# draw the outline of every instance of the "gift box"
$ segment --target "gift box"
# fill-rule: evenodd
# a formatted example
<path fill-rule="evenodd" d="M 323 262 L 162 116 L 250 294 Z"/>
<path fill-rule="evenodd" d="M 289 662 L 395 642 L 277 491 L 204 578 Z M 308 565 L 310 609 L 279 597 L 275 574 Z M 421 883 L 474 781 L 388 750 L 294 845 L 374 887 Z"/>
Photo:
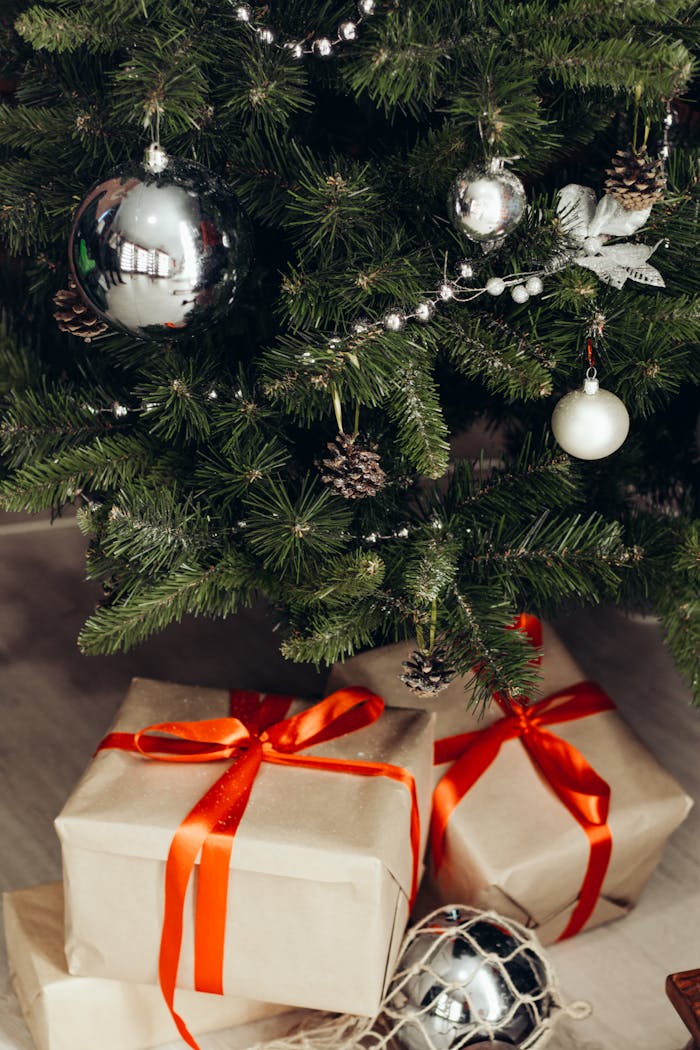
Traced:
<path fill-rule="evenodd" d="M 68 972 L 63 948 L 64 914 L 62 885 L 57 883 L 6 893 L 3 897 L 5 935 L 12 984 L 25 1020 L 38 1050 L 141 1050 L 173 1039 L 177 1034 L 159 987 L 97 978 L 72 977 Z M 237 1026 L 246 1026 L 247 1039 L 239 1045 L 251 1045 L 263 1036 L 260 1029 L 247 1029 L 252 1022 L 275 1017 L 275 1025 L 265 1026 L 264 1037 L 269 1038 L 284 1034 L 293 1022 L 287 1007 L 243 999 L 189 991 L 182 992 L 179 1001 L 194 1031 L 200 1033 Z"/>
<path fill-rule="evenodd" d="M 584 682 L 584 674 L 549 625 L 538 622 L 542 680 L 528 712 L 491 703 L 481 717 L 466 710 L 465 681 L 456 680 L 436 698 L 421 702 L 437 714 L 436 764 L 435 781 L 430 883 L 438 899 L 493 909 L 535 929 L 544 944 L 625 915 L 633 907 L 661 857 L 666 839 L 688 814 L 692 802 L 672 776 L 663 769 L 617 714 L 611 700 L 593 683 Z M 407 642 L 364 653 L 332 668 L 327 688 L 338 688 L 348 681 L 381 692 L 388 704 L 415 707 L 422 703 L 399 682 L 397 674 L 412 648 Z"/>
<path fill-rule="evenodd" d="M 135 678 L 106 742 L 108 749 L 98 751 L 56 822 L 62 846 L 66 903 L 66 952 L 70 973 L 151 983 L 158 980 L 161 934 L 182 920 L 182 941 L 175 958 L 161 945 L 161 984 L 203 989 L 304 1007 L 367 1015 L 376 1012 L 395 962 L 409 912 L 429 825 L 434 727 L 432 715 L 415 711 L 382 711 L 380 699 L 347 702 L 352 689 L 313 706 L 296 701 L 282 721 L 268 717 L 276 705 L 285 714 L 289 699 L 249 695 Z M 212 837 L 198 854 L 180 913 L 168 916 L 173 839 L 183 834 L 184 818 L 204 797 L 224 806 Z M 177 762 L 151 761 L 135 748 L 159 750 L 158 736 L 134 737 L 141 729 L 161 723 L 167 732 L 190 737 L 171 745 L 182 752 Z M 246 763 L 260 760 L 235 837 L 225 840 L 228 818 L 240 816 L 234 788 L 224 778 L 244 776 Z M 223 887 L 213 888 L 212 866 L 228 841 Z M 233 761 L 205 761 L 201 739 L 221 735 L 208 757 L 229 757 Z M 217 922 L 220 926 L 222 966 L 210 957 Z M 233 709 L 253 734 L 242 738 L 230 716 Z M 356 714 L 373 705 L 371 723 L 357 726 Z M 338 717 L 330 730 L 329 712 Z M 232 733 L 231 748 L 222 740 Z"/>

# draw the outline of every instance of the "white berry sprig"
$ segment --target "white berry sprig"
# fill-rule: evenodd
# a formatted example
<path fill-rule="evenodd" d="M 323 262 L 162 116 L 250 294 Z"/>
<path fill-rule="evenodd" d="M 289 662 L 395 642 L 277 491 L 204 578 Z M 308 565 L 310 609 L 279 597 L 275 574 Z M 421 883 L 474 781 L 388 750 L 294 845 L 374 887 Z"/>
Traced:
<path fill-rule="evenodd" d="M 436 291 L 422 299 L 411 311 L 391 308 L 378 320 L 360 320 L 353 325 L 353 334 L 358 335 L 383 329 L 387 331 L 398 332 L 409 322 L 424 324 L 431 322 L 439 308 L 451 302 L 467 303 L 485 295 L 499 297 L 509 288 L 512 299 L 519 304 L 524 304 L 532 297 L 540 295 L 543 290 L 543 277 L 557 269 L 565 268 L 569 259 L 557 259 L 557 264 L 536 270 L 491 277 L 481 286 L 474 285 L 475 269 L 470 260 L 462 259 L 457 263 L 455 277 L 450 279 L 444 273 L 442 282 Z"/>

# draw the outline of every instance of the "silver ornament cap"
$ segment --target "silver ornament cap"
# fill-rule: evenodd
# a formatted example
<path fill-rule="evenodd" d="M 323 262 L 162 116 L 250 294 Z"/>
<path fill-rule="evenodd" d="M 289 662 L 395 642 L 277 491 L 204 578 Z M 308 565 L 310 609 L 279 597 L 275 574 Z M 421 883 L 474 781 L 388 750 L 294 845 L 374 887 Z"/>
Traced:
<path fill-rule="evenodd" d="M 453 226 L 471 240 L 480 243 L 502 239 L 514 230 L 523 217 L 526 204 L 526 192 L 521 180 L 512 172 L 504 168 L 502 160 L 495 158 L 488 166 L 474 165 L 461 172 L 453 182 L 448 195 L 448 210 Z"/>
<path fill-rule="evenodd" d="M 551 423 L 554 436 L 561 447 L 572 456 L 585 460 L 595 460 L 604 458 L 619 449 L 626 439 L 630 424 L 628 412 L 622 401 L 614 393 L 601 389 L 595 374 L 588 374 L 580 390 L 570 392 L 560 399 L 554 410 Z"/>

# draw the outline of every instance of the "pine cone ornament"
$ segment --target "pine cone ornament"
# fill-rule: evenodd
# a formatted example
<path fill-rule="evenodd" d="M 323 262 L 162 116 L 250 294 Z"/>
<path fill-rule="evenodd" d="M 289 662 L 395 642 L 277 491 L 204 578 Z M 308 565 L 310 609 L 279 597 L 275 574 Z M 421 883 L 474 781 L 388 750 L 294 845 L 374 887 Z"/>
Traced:
<path fill-rule="evenodd" d="M 361 499 L 374 496 L 383 488 L 386 482 L 386 475 L 379 463 L 380 458 L 377 453 L 346 434 L 339 433 L 334 441 L 328 442 L 327 446 L 330 456 L 322 460 L 320 466 L 321 477 L 324 483 L 332 485 L 337 493 L 347 499 Z"/>
<path fill-rule="evenodd" d="M 107 331 L 108 325 L 98 317 L 84 301 L 77 291 L 73 280 L 69 279 L 68 288 L 59 290 L 52 299 L 57 308 L 53 315 L 57 322 L 60 330 L 81 338 L 88 342 Z"/>
<path fill-rule="evenodd" d="M 613 167 L 605 170 L 608 176 L 605 185 L 606 193 L 615 199 L 626 209 L 632 211 L 648 208 L 663 197 L 666 186 L 666 176 L 662 158 L 650 158 L 645 145 L 635 151 L 632 147 L 622 150 L 618 150 L 611 162 Z"/>
<path fill-rule="evenodd" d="M 410 658 L 402 663 L 405 672 L 398 677 L 402 682 L 419 696 L 426 697 L 434 696 L 446 688 L 455 677 L 456 672 L 445 663 L 445 651 L 441 649 L 434 649 L 429 653 L 418 650 L 411 653 Z"/>

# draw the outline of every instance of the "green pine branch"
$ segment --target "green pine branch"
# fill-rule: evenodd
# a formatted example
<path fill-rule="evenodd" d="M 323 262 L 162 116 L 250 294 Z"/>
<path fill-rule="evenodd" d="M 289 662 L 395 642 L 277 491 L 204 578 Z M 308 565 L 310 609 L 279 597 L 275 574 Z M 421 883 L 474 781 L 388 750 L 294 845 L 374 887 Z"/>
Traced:
<path fill-rule="evenodd" d="M 62 7 L 57 10 L 47 10 L 45 5 L 36 4 L 19 16 L 15 23 L 16 32 L 36 49 L 60 53 L 68 51 L 72 52 L 84 47 L 92 51 L 113 50 L 118 47 L 120 38 L 117 27 L 106 25 L 86 11 L 71 12 Z"/>
<path fill-rule="evenodd" d="M 498 694 L 521 702 L 529 697 L 539 681 L 539 672 L 533 662 L 533 650 L 525 636 L 519 631 L 506 629 L 514 623 L 517 610 L 487 587 L 472 587 L 469 591 L 455 590 L 453 616 L 442 628 L 450 664 L 460 675 L 465 676 L 465 690 L 470 689 L 470 705 L 481 710 Z"/>
<path fill-rule="evenodd" d="M 529 523 L 520 521 L 514 528 L 504 517 L 494 529 L 472 531 L 472 550 L 468 553 L 463 578 L 491 584 L 503 592 L 512 608 L 521 608 L 527 604 L 529 608 L 548 614 L 570 598 L 582 604 L 599 602 L 604 597 L 617 597 L 620 575 L 630 560 L 630 553 L 623 547 L 621 526 L 615 522 L 608 522 L 597 515 L 552 514 L 546 511 Z"/>
<path fill-rule="evenodd" d="M 118 494 L 98 532 L 100 553 L 103 558 L 130 566 L 132 572 L 137 571 L 143 577 L 158 576 L 186 561 L 193 561 L 205 551 L 213 551 L 223 546 L 224 540 L 211 526 L 207 516 L 191 500 L 180 500 L 172 490 L 160 488 L 153 490 L 137 488 Z"/>
<path fill-rule="evenodd" d="M 22 467 L 0 485 L 0 504 L 5 510 L 38 512 L 71 502 L 83 493 L 119 488 L 147 475 L 149 469 L 163 470 L 163 465 L 156 462 L 155 451 L 137 435 L 116 435 L 96 438 L 91 444 L 67 449 L 57 455 L 44 460 L 37 460 Z"/>
<path fill-rule="evenodd" d="M 682 540 L 676 551 L 672 566 L 672 571 L 657 606 L 666 634 L 666 640 L 678 669 L 692 687 L 694 703 L 700 707 L 700 531 L 698 521 L 685 523 L 682 533 Z"/>
<path fill-rule="evenodd" d="M 417 356 L 412 361 L 406 362 L 397 372 L 395 386 L 387 406 L 397 428 L 397 438 L 402 451 L 418 472 L 430 478 L 439 478 L 446 472 L 449 455 L 448 431 L 444 418 L 436 385 L 431 375 Z"/>
<path fill-rule="evenodd" d="M 324 610 L 323 614 L 312 618 L 303 629 L 295 629 L 293 624 L 290 634 L 281 645 L 282 655 L 294 662 L 307 662 L 329 666 L 334 662 L 347 656 L 351 656 L 372 644 L 375 631 L 379 630 L 385 618 L 380 604 L 372 598 L 356 600 L 347 606 L 330 611 Z"/>
<path fill-rule="evenodd" d="M 117 420 L 109 410 L 99 411 L 66 390 L 43 388 L 39 390 L 25 389 L 10 392 L 4 418 L 0 424 L 0 439 L 7 464 L 13 468 L 29 462 L 34 458 L 43 458 L 66 449 L 86 444 L 98 436 L 106 436 L 117 427 Z"/>
<path fill-rule="evenodd" d="M 294 605 L 302 609 L 318 606 L 324 608 L 320 615 L 325 615 L 326 610 L 351 605 L 377 592 L 382 586 L 385 575 L 385 563 L 380 555 L 375 551 L 353 550 L 334 559 L 319 579 L 308 579 L 295 588 L 293 597 Z"/>
<path fill-rule="evenodd" d="M 153 582 L 145 580 L 131 588 L 127 594 L 117 596 L 112 603 L 101 607 L 89 618 L 79 636 L 79 647 L 86 654 L 106 654 L 125 651 L 187 615 L 205 616 L 216 618 L 230 616 L 250 602 L 252 591 L 250 566 L 247 561 L 240 562 L 234 555 L 228 555 L 215 564 L 181 565 L 166 576 Z"/>
<path fill-rule="evenodd" d="M 297 582 L 304 572 L 314 572 L 319 558 L 337 555 L 345 549 L 351 513 L 346 503 L 320 488 L 319 482 L 307 475 L 295 493 L 287 488 L 280 479 L 263 484 L 251 492 L 244 501 L 246 509 L 248 542 L 254 551 L 262 557 L 265 567 L 276 571 L 282 576 L 290 576 Z"/>

